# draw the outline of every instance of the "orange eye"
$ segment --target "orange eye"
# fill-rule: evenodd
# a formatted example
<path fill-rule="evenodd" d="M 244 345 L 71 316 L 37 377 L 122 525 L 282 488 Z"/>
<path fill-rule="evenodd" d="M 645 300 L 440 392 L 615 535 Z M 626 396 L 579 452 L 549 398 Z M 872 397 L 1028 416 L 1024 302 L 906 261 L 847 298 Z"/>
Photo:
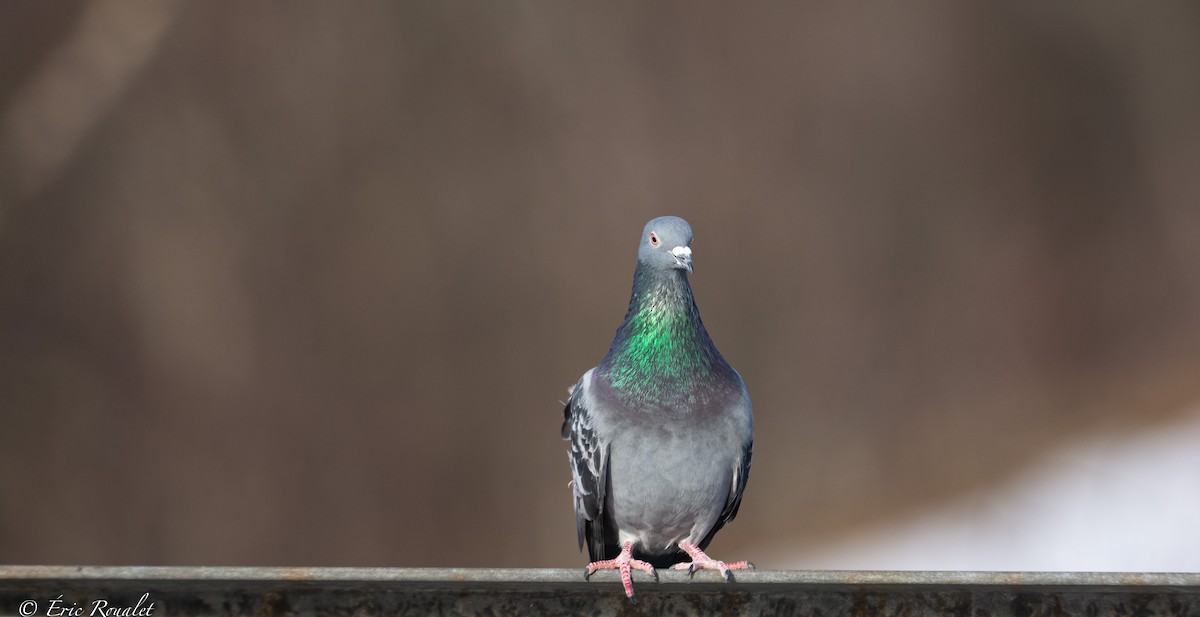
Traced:
<path fill-rule="evenodd" d="M 661 243 L 659 239 L 655 233 L 651 232 L 648 237 L 650 244 L 654 247 L 658 247 Z"/>

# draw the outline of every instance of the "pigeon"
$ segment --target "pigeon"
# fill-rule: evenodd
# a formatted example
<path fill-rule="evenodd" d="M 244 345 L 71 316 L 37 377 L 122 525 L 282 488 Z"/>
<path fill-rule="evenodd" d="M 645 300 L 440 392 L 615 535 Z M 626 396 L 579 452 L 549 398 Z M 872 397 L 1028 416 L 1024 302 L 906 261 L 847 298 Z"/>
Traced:
<path fill-rule="evenodd" d="M 570 444 L 568 454 L 572 475 L 571 484 L 580 550 L 586 543 L 590 560 L 584 578 L 601 569 L 618 569 L 626 595 L 636 603 L 630 569 L 642 570 L 657 580 L 656 567 L 716 570 L 732 582 L 731 570 L 752 569 L 751 563 L 715 561 L 703 552 L 716 533 L 737 515 L 751 467 L 753 424 L 751 402 L 743 380 L 718 351 L 701 320 L 687 276 L 693 271 L 691 226 L 682 218 L 666 216 L 649 220 L 641 234 L 629 308 L 604 359 L 569 388 L 561 434 Z"/>

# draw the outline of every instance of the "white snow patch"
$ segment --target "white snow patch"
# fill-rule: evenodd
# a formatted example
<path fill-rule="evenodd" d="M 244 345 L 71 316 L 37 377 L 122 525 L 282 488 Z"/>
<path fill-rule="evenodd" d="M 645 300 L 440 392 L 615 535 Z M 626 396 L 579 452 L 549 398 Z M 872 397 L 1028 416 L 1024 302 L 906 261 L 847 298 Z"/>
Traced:
<path fill-rule="evenodd" d="M 1089 439 L 1051 455 L 1047 460 L 1003 485 L 988 487 L 907 519 L 888 523 L 815 550 L 794 548 L 786 554 L 763 546 L 762 557 L 778 556 L 771 564 L 781 567 L 807 569 L 1076 571 L 1200 571 L 1200 412 L 1198 408 L 1171 425 L 1131 435 L 1110 435 Z"/>

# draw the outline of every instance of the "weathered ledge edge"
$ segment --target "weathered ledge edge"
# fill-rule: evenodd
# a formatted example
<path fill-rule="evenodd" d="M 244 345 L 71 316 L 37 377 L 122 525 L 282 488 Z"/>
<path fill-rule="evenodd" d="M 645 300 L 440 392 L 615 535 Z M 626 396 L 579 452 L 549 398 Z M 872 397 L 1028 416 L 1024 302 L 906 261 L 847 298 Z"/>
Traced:
<path fill-rule="evenodd" d="M 30 583 L 60 582 L 68 585 L 92 582 L 111 587 L 127 583 L 193 584 L 198 583 L 256 586 L 283 583 L 391 584 L 427 588 L 454 587 L 471 588 L 530 584 L 581 587 L 617 580 L 615 572 L 599 572 L 586 582 L 582 577 L 582 569 L 508 568 L 245 567 L 0 565 L 0 581 L 9 586 Z M 715 572 L 700 572 L 692 576 L 680 571 L 659 570 L 660 585 L 715 585 L 723 587 L 964 587 L 1074 588 L 1137 589 L 1165 588 L 1200 591 L 1200 573 L 1176 572 L 1055 572 L 767 570 L 736 572 L 736 583 L 724 583 Z M 648 576 L 636 572 L 635 579 L 649 581 Z"/>
<path fill-rule="evenodd" d="M 736 582 L 726 583 L 715 572 L 701 572 L 692 577 L 681 571 L 661 571 L 658 584 L 641 572 L 634 573 L 639 602 L 633 605 L 622 593 L 615 572 L 600 572 L 585 582 L 579 569 L 403 568 L 301 568 L 109 566 L 0 566 L 0 614 L 44 617 L 93 615 L 99 602 L 117 609 L 110 617 L 214 617 L 327 615 L 331 617 L 525 615 L 552 617 L 571 615 L 642 615 L 700 617 L 711 615 L 766 616 L 892 615 L 952 617 L 1029 617 L 1033 615 L 1143 617 L 1150 615 L 1200 617 L 1200 573 L 825 571 L 764 570 L 738 573 Z"/>

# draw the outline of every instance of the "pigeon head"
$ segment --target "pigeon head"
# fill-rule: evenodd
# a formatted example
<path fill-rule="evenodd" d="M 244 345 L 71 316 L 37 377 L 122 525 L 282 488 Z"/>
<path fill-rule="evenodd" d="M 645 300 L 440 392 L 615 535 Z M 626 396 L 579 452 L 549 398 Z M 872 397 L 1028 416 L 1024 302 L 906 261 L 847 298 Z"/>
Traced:
<path fill-rule="evenodd" d="M 658 270 L 667 271 L 678 269 L 692 272 L 693 268 L 690 245 L 693 239 L 693 233 L 689 224 L 682 218 L 671 216 L 664 216 L 653 219 L 646 224 L 641 237 L 638 254 L 638 264 Z"/>

